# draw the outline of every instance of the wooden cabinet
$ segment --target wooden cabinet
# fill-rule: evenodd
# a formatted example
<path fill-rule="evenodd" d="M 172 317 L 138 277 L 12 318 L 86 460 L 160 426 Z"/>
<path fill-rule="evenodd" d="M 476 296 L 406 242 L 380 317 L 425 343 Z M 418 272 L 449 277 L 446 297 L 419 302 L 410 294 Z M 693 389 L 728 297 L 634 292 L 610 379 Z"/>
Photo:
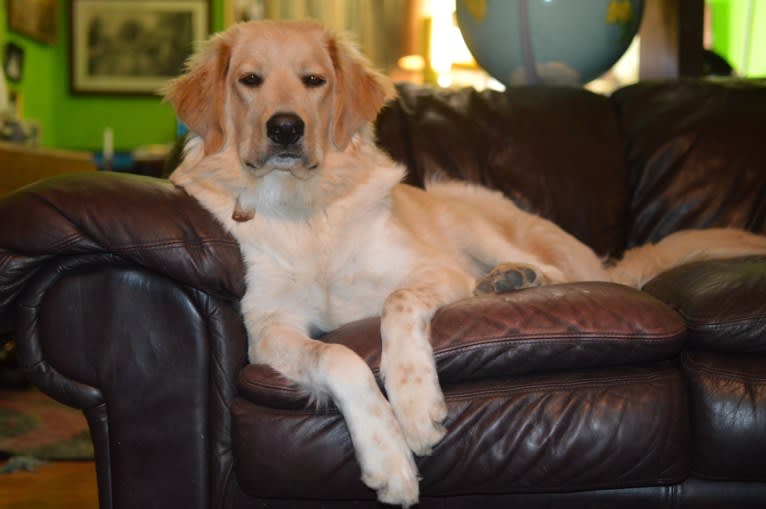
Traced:
<path fill-rule="evenodd" d="M 0 196 L 4 196 L 14 190 L 44 178 L 59 175 L 89 171 L 96 171 L 97 167 L 90 153 L 64 150 L 30 148 L 24 146 L 0 142 Z"/>

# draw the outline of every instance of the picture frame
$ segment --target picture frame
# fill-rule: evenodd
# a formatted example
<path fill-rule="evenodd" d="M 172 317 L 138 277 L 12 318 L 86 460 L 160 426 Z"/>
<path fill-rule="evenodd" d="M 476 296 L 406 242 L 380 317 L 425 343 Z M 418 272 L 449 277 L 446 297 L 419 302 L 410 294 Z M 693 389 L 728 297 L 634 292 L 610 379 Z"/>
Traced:
<path fill-rule="evenodd" d="M 54 44 L 57 39 L 57 28 L 58 0 L 7 0 L 7 25 L 10 30 L 29 37 L 37 41 L 47 44 Z"/>
<path fill-rule="evenodd" d="M 205 39 L 209 33 L 210 19 L 210 8 L 208 0 L 71 0 L 70 74 L 70 87 L 73 94 L 156 95 L 165 83 L 182 72 L 185 61 L 192 52 L 196 42 Z"/>

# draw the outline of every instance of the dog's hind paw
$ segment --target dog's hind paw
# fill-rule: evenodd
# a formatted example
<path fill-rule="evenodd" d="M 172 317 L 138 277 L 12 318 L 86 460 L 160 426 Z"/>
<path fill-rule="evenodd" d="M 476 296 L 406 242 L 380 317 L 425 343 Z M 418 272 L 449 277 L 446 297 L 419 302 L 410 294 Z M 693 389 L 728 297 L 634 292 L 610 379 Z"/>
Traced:
<path fill-rule="evenodd" d="M 504 263 L 499 265 L 478 281 L 475 289 L 474 294 L 478 296 L 506 293 L 517 290 L 541 286 L 546 283 L 545 276 L 535 267 L 531 265 L 515 263 Z"/>

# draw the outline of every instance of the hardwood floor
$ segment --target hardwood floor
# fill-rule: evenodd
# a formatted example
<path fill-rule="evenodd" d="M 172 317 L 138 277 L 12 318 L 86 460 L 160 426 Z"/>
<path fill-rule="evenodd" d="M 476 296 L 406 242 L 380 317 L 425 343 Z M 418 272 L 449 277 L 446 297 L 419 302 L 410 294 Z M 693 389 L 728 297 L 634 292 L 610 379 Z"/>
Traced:
<path fill-rule="evenodd" d="M 4 509 L 98 509 L 98 502 L 95 466 L 93 462 L 60 461 L 44 464 L 32 473 L 23 471 L 10 474 L 0 474 L 0 506 Z M 4 462 L 0 462 L 1 469 Z"/>

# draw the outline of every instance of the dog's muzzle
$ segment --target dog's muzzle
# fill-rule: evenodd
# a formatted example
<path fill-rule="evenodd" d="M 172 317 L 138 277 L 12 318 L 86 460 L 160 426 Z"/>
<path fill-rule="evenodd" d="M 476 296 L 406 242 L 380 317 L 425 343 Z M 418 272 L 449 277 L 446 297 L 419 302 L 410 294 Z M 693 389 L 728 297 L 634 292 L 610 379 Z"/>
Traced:
<path fill-rule="evenodd" d="M 319 164 L 311 159 L 306 151 L 304 134 L 306 127 L 302 118 L 297 114 L 290 112 L 279 112 L 271 116 L 266 123 L 266 133 L 269 141 L 265 151 L 254 158 L 243 159 L 245 165 L 256 171 L 256 175 L 264 175 L 273 170 L 289 171 L 299 178 L 307 177 L 306 171 L 315 169 Z"/>

